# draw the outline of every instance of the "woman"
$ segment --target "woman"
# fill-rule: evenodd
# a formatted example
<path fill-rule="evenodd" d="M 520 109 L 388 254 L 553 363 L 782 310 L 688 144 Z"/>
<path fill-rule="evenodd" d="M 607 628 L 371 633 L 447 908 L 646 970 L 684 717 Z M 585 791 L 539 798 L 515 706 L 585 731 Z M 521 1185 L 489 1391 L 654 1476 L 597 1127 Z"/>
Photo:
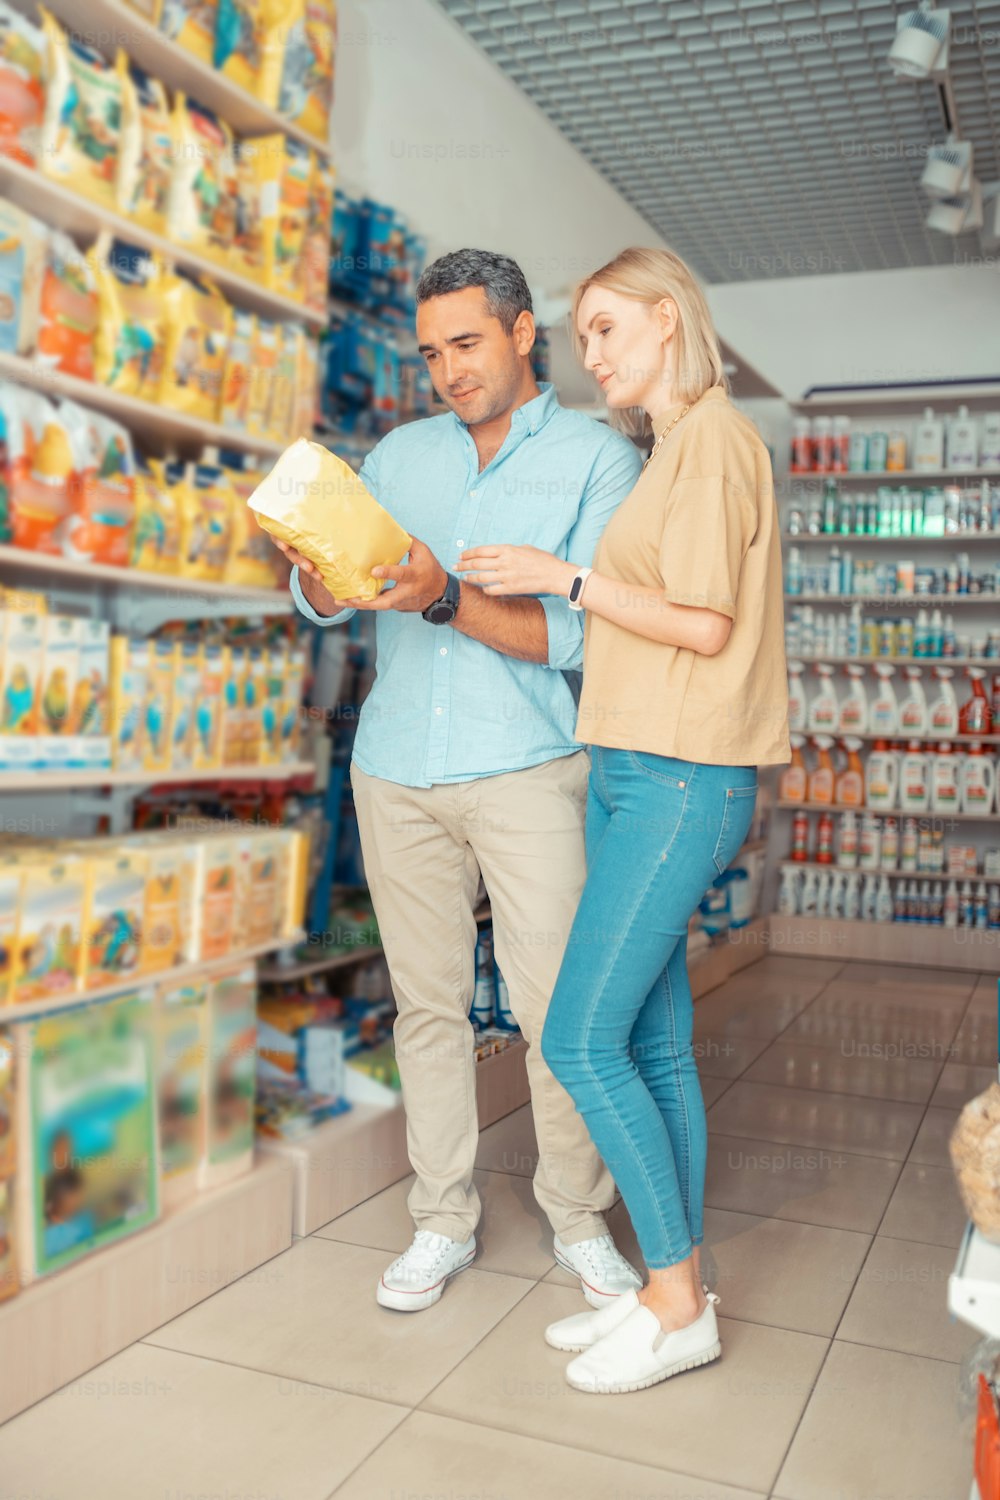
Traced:
<path fill-rule="evenodd" d="M 494 594 L 563 594 L 588 613 L 577 738 L 593 746 L 587 817 L 588 877 L 543 1032 L 542 1055 L 577 1105 L 626 1202 L 649 1273 L 649 1284 L 603 1309 L 563 1320 L 545 1331 L 551 1346 L 580 1352 L 567 1369 L 569 1384 L 588 1392 L 633 1391 L 719 1357 L 715 1309 L 700 1280 L 706 1140 L 705 1113 L 692 1048 L 693 1004 L 686 964 L 687 925 L 706 889 L 737 855 L 752 820 L 759 766 L 789 760 L 780 545 L 769 455 L 751 422 L 730 405 L 719 346 L 703 294 L 684 263 L 667 250 L 629 249 L 579 285 L 572 316 L 578 350 L 619 422 L 630 414 L 651 425 L 655 440 L 643 473 L 606 528 L 590 571 L 530 547 L 481 547 L 463 554 L 462 572 Z"/>

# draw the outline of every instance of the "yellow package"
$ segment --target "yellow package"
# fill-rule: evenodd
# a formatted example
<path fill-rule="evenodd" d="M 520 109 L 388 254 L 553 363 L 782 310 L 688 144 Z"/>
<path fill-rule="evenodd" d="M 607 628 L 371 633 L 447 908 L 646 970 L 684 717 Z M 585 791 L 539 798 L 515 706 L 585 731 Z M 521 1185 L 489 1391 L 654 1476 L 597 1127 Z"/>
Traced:
<path fill-rule="evenodd" d="M 309 860 L 309 841 L 305 832 L 299 829 L 285 829 L 280 831 L 286 843 L 287 852 L 286 869 L 286 900 L 284 906 L 284 928 L 281 936 L 291 938 L 302 928 L 305 918 Z"/>
<path fill-rule="evenodd" d="M 195 639 L 175 643 L 175 675 L 172 705 L 171 748 L 171 767 L 173 771 L 190 769 L 194 766 L 195 723 L 201 687 L 200 643 Z"/>
<path fill-rule="evenodd" d="M 211 66 L 213 61 L 215 25 L 216 21 L 216 0 L 159 0 L 160 8 L 158 19 L 160 29 L 180 46 Z"/>
<path fill-rule="evenodd" d="M 237 213 L 230 257 L 231 268 L 252 281 L 261 282 L 265 274 L 265 246 L 277 231 L 280 193 L 285 150 L 285 137 L 278 133 L 265 136 L 244 138 L 236 143 Z"/>
<path fill-rule="evenodd" d="M 257 73 L 255 93 L 268 107 L 282 113 L 287 112 L 278 104 L 287 71 L 290 89 L 295 77 L 305 71 L 308 60 L 308 48 L 305 35 L 305 0 L 269 0 L 262 17 L 263 30 L 260 61 Z M 232 0 L 220 0 L 221 4 Z"/>
<path fill-rule="evenodd" d="M 234 497 L 231 515 L 232 522 L 229 553 L 223 577 L 224 582 L 258 588 L 275 588 L 278 583 L 276 561 L 285 562 L 283 556 L 260 526 L 246 502 L 264 477 L 261 473 L 247 470 L 227 470 Z"/>
<path fill-rule="evenodd" d="M 306 330 L 299 327 L 296 345 L 295 399 L 291 432 L 294 437 L 309 437 L 315 428 L 318 414 L 319 349 L 318 340 Z"/>
<path fill-rule="evenodd" d="M 177 272 L 165 275 L 162 282 L 166 328 L 166 335 L 159 398 L 162 404 L 207 421 L 216 421 L 220 410 L 232 310 L 213 284 Z"/>
<path fill-rule="evenodd" d="M 75 729 L 73 715 L 77 694 L 80 659 L 80 620 L 70 616 L 48 615 L 44 621 L 45 642 L 38 705 L 37 763 L 44 768 L 66 769 L 71 761 L 72 735 Z"/>
<path fill-rule="evenodd" d="M 274 97 L 281 75 L 285 41 L 289 26 L 289 0 L 218 0 L 214 48 L 214 67 L 234 83 L 257 97 L 264 98 L 269 93 Z"/>
<path fill-rule="evenodd" d="M 237 878 L 237 840 L 215 836 L 206 836 L 196 847 L 195 882 L 197 923 L 195 941 L 198 959 L 204 961 L 225 956 L 233 951 Z"/>
<path fill-rule="evenodd" d="M 277 764 L 281 758 L 281 726 L 284 707 L 285 676 L 288 669 L 288 653 L 284 643 L 272 645 L 266 652 L 267 667 L 266 682 L 266 694 L 262 710 L 262 728 L 261 759 L 264 764 Z"/>
<path fill-rule="evenodd" d="M 144 723 L 143 765 L 146 770 L 162 772 L 171 768 L 171 739 L 175 662 L 173 641 L 168 639 L 155 639 L 150 644 L 149 668 L 147 678 Z"/>
<path fill-rule="evenodd" d="M 321 141 L 327 141 L 333 100 L 337 26 L 337 0 L 302 0 L 290 6 L 290 32 L 285 45 L 280 90 L 276 105 L 281 114 Z"/>
<path fill-rule="evenodd" d="M 292 426 L 295 404 L 295 386 L 298 345 L 297 328 L 290 324 L 278 324 L 276 328 L 277 340 L 277 354 L 271 398 L 266 427 L 266 435 L 276 442 L 287 442 Z"/>
<path fill-rule="evenodd" d="M 307 307 L 325 313 L 328 304 L 331 237 L 334 209 L 335 183 L 335 170 L 332 162 L 325 158 L 316 156 L 310 179 L 306 230 L 299 265 L 300 294 Z"/>
<path fill-rule="evenodd" d="M 2 712 L 0 716 L 0 765 L 12 769 L 27 769 L 37 765 L 37 737 L 40 727 L 40 695 L 45 645 L 45 615 L 31 610 L 12 609 L 8 602 L 4 612 L 4 646 L 0 691 L 2 695 Z"/>
<path fill-rule="evenodd" d="M 124 0 L 128 7 L 144 17 L 153 25 L 157 25 L 160 19 L 161 0 Z"/>
<path fill-rule="evenodd" d="M 150 459 L 145 461 L 137 460 L 134 484 L 135 504 L 135 523 L 130 563 L 133 567 L 157 573 L 176 574 L 180 569 L 181 527 L 175 492 L 168 482 L 162 460 Z"/>
<path fill-rule="evenodd" d="M 68 996 L 79 991 L 82 981 L 84 943 L 83 938 L 88 898 L 89 864 L 85 857 L 71 852 L 59 858 L 50 851 L 25 856 L 22 866 L 23 877 L 21 914 L 12 995 L 15 1004 L 32 1000 Z"/>
<path fill-rule="evenodd" d="M 142 972 L 154 974 L 193 960 L 188 944 L 192 917 L 194 857 L 190 846 L 155 833 L 129 841 L 143 851 L 147 862 L 143 925 Z"/>
<path fill-rule="evenodd" d="M 147 251 L 112 239 L 107 231 L 98 238 L 89 256 L 97 291 L 99 314 L 94 337 L 94 380 L 126 394 L 155 402 L 159 392 L 166 326 L 166 311 L 162 290 L 163 272 Z"/>
<path fill-rule="evenodd" d="M 96 989 L 141 972 L 147 862 L 143 852 L 129 847 L 109 845 L 90 854 L 89 902 L 86 928 L 87 938 L 84 954 L 84 989 Z"/>
<path fill-rule="evenodd" d="M 116 770 L 138 770 L 144 766 L 145 738 L 145 706 L 148 693 L 151 658 L 149 641 L 135 640 L 123 635 L 116 635 L 111 638 L 110 652 L 111 688 L 110 728 L 112 763 Z"/>
<path fill-rule="evenodd" d="M 255 321 L 250 377 L 246 411 L 246 431 L 253 436 L 268 437 L 270 411 L 274 388 L 278 355 L 278 336 L 277 325 L 259 316 Z"/>
<path fill-rule="evenodd" d="M 233 309 L 224 375 L 222 396 L 218 420 L 225 427 L 243 431 L 246 427 L 256 321 L 253 314 L 241 309 Z"/>
<path fill-rule="evenodd" d="M 221 762 L 221 740 L 222 710 L 228 666 L 227 648 L 206 642 L 201 648 L 200 657 L 201 687 L 195 718 L 195 731 L 193 755 L 195 769 L 213 769 Z"/>
<path fill-rule="evenodd" d="M 125 91 L 118 186 L 118 210 L 133 222 L 162 235 L 167 231 L 169 194 L 173 162 L 173 128 L 166 91 L 162 83 L 146 74 L 133 63 L 129 75 L 130 88 Z"/>
<path fill-rule="evenodd" d="M 249 866 L 243 918 L 244 943 L 246 947 L 254 947 L 281 937 L 285 910 L 285 883 L 278 878 L 284 875 L 285 853 L 279 831 L 266 830 L 254 833 L 249 840 Z"/>
<path fill-rule="evenodd" d="M 18 940 L 23 872 L 16 861 L 5 855 L 0 860 L 0 1008 L 10 1000 Z"/>
<path fill-rule="evenodd" d="M 227 649 L 225 675 L 221 701 L 220 750 L 222 765 L 239 765 L 243 744 L 244 700 L 245 686 L 249 662 L 247 648 L 236 646 Z"/>
<path fill-rule="evenodd" d="M 303 646 L 293 646 L 287 654 L 287 660 L 283 681 L 283 693 L 279 735 L 279 758 L 282 763 L 294 762 L 299 758 L 301 747 L 302 705 L 307 667 L 307 653 Z"/>
<path fill-rule="evenodd" d="M 108 63 L 101 53 L 68 35 L 56 19 L 42 6 L 38 7 L 46 40 L 46 91 L 39 165 L 43 173 L 113 210 L 118 207 L 119 150 L 121 139 L 121 123 L 126 94 L 131 90 L 126 53 L 119 48 L 114 64 Z"/>
<path fill-rule="evenodd" d="M 314 157 L 311 150 L 294 139 L 286 138 L 280 177 L 277 230 L 265 238 L 264 268 L 267 285 L 285 296 L 301 301 L 303 297 L 301 263 L 309 222 L 311 180 L 313 173 Z"/>
<path fill-rule="evenodd" d="M 179 93 L 175 97 L 173 116 L 173 158 L 167 211 L 168 237 L 172 243 L 228 264 L 237 224 L 238 198 L 237 167 L 233 133 L 228 125 L 210 110 Z"/>
<path fill-rule="evenodd" d="M 378 503 L 347 464 L 320 445 L 300 438 L 281 457 L 249 502 L 264 530 L 296 549 L 317 566 L 324 583 L 335 598 L 375 599 L 384 584 L 370 575 L 374 565 L 396 565 L 409 549 L 411 538 Z"/>
<path fill-rule="evenodd" d="M 184 478 L 175 488 L 181 520 L 181 573 L 188 577 L 212 581 L 222 581 L 229 553 L 232 528 L 233 495 L 226 470 L 217 465 L 196 464 L 185 466 Z"/>
<path fill-rule="evenodd" d="M 72 714 L 73 734 L 70 749 L 70 767 L 82 769 L 102 769 L 111 767 L 109 685 L 110 663 L 110 628 L 107 621 L 88 619 L 76 621 L 79 640 L 79 657 L 74 706 Z"/>
<path fill-rule="evenodd" d="M 259 647 L 250 647 L 248 654 L 247 672 L 244 682 L 240 762 L 247 765 L 256 765 L 262 762 L 263 714 L 268 695 L 268 662 L 266 653 Z"/>

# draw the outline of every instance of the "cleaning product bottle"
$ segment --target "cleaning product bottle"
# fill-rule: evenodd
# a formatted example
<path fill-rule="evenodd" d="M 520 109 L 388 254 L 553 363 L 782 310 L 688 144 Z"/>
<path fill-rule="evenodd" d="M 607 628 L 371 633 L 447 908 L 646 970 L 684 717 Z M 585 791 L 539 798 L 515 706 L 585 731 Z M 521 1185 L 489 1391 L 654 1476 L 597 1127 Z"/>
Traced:
<path fill-rule="evenodd" d="M 845 881 L 844 898 L 844 920 L 857 920 L 860 912 L 860 893 L 861 877 L 857 872 L 847 873 Z"/>
<path fill-rule="evenodd" d="M 988 926 L 988 896 L 985 882 L 980 882 L 976 889 L 976 893 L 974 913 L 974 927 L 980 930 L 986 930 Z"/>
<path fill-rule="evenodd" d="M 957 414 L 949 421 L 947 435 L 947 454 L 946 465 L 949 470 L 970 469 L 976 467 L 978 456 L 978 438 L 975 420 L 971 418 L 967 406 L 960 405 Z"/>
<path fill-rule="evenodd" d="M 967 748 L 960 778 L 961 810 L 966 813 L 988 814 L 992 809 L 996 792 L 997 777 L 994 762 L 986 754 L 982 744 L 975 744 Z"/>
<path fill-rule="evenodd" d="M 899 820 L 894 817 L 888 817 L 883 820 L 881 857 L 882 867 L 888 869 L 895 869 L 899 859 Z"/>
<path fill-rule="evenodd" d="M 839 842 L 838 864 L 847 869 L 856 868 L 858 860 L 858 821 L 857 814 L 852 811 L 846 811 L 841 814 Z"/>
<path fill-rule="evenodd" d="M 831 872 L 825 869 L 817 872 L 816 916 L 821 917 L 829 917 L 830 913 Z"/>
<path fill-rule="evenodd" d="M 933 925 L 939 926 L 943 925 L 944 898 L 944 890 L 942 881 L 936 881 L 933 886 L 931 908 L 931 921 Z"/>
<path fill-rule="evenodd" d="M 791 760 L 789 765 L 783 769 L 779 781 L 779 800 L 783 802 L 802 803 L 806 802 L 807 778 L 803 750 L 805 739 L 803 735 L 794 733 L 790 735 L 791 751 Z"/>
<path fill-rule="evenodd" d="M 799 872 L 787 866 L 781 870 L 781 882 L 778 897 L 778 913 L 785 915 L 796 915 L 799 908 L 799 896 L 798 892 Z"/>
<path fill-rule="evenodd" d="M 803 916 L 814 916 L 816 912 L 817 894 L 817 872 L 813 870 L 807 870 L 803 876 L 800 897 L 800 911 Z"/>
<path fill-rule="evenodd" d="M 934 667 L 933 672 L 939 683 L 938 695 L 933 701 L 929 710 L 929 731 L 931 735 L 949 738 L 958 733 L 959 714 L 956 694 L 952 680 L 954 676 L 954 669 L 949 667 Z"/>
<path fill-rule="evenodd" d="M 879 882 L 875 908 L 875 920 L 882 922 L 890 922 L 893 918 L 893 897 L 889 879 L 883 874 Z"/>
<path fill-rule="evenodd" d="M 878 628 L 874 619 L 869 616 L 864 618 L 862 630 L 862 639 L 860 655 L 865 658 L 875 658 L 878 653 L 877 649 L 878 643 Z"/>
<path fill-rule="evenodd" d="M 848 665 L 845 669 L 845 674 L 850 682 L 847 695 L 840 705 L 838 729 L 843 734 L 865 734 L 868 726 L 868 701 L 864 683 L 865 669 L 859 665 Z"/>
<path fill-rule="evenodd" d="M 933 759 L 931 774 L 931 810 L 936 813 L 955 813 L 961 808 L 962 757 L 955 754 L 951 741 L 945 740 L 939 743 Z"/>
<path fill-rule="evenodd" d="M 869 707 L 869 727 L 871 732 L 883 735 L 891 735 L 896 733 L 899 727 L 897 702 L 891 680 L 895 672 L 895 667 L 884 662 L 876 662 L 874 669 L 877 680 L 876 693 Z"/>
<path fill-rule="evenodd" d="M 873 921 L 875 917 L 877 894 L 877 877 L 871 874 L 865 876 L 861 899 L 860 918 L 864 921 Z"/>
<path fill-rule="evenodd" d="M 916 818 L 909 817 L 903 820 L 902 833 L 900 843 L 899 867 L 902 872 L 909 872 L 915 870 L 917 865 L 919 842 L 919 832 Z"/>
<path fill-rule="evenodd" d="M 845 886 L 847 877 L 844 873 L 835 871 L 831 874 L 830 883 L 829 916 L 834 919 L 843 919 L 844 911 Z M 996 888 L 991 888 L 991 894 Z"/>
<path fill-rule="evenodd" d="M 924 659 L 930 655 L 929 647 L 930 643 L 930 617 L 926 608 L 919 608 L 917 615 L 917 619 L 913 637 L 913 647 L 912 654 L 915 659 Z"/>
<path fill-rule="evenodd" d="M 922 924 L 927 925 L 932 921 L 932 901 L 931 884 L 930 880 L 924 880 L 920 886 L 919 909 L 919 919 Z"/>
<path fill-rule="evenodd" d="M 959 912 L 959 926 L 972 927 L 974 923 L 974 906 L 971 882 L 967 878 L 962 884 L 960 891 Z"/>
<path fill-rule="evenodd" d="M 818 819 L 816 862 L 822 864 L 832 864 L 834 857 L 833 841 L 834 833 L 834 820 L 831 812 L 823 811 Z"/>
<path fill-rule="evenodd" d="M 908 887 L 907 898 L 907 916 L 909 921 L 915 922 L 919 921 L 919 889 L 916 880 L 911 880 Z"/>
<path fill-rule="evenodd" d="M 935 417 L 933 409 L 929 407 L 924 410 L 923 419 L 917 424 L 914 441 L 913 468 L 922 471 L 942 470 L 944 460 L 944 433 L 942 420 Z"/>
<path fill-rule="evenodd" d="M 948 881 L 944 899 L 943 925 L 948 928 L 954 928 L 958 926 L 959 910 L 959 898 L 957 881 L 952 879 Z"/>
<path fill-rule="evenodd" d="M 968 667 L 965 672 L 972 684 L 972 694 L 961 706 L 959 713 L 959 731 L 964 735 L 989 735 L 992 727 L 992 710 L 990 700 L 987 696 L 984 683 L 986 672 L 983 668 Z"/>
<path fill-rule="evenodd" d="M 835 777 L 832 756 L 833 739 L 827 735 L 817 735 L 813 741 L 818 753 L 817 763 L 808 778 L 808 802 L 813 803 L 829 804 L 833 802 Z"/>
<path fill-rule="evenodd" d="M 922 682 L 920 668 L 908 666 L 902 669 L 908 684 L 906 695 L 899 706 L 899 728 L 912 735 L 924 735 L 927 730 L 927 704 Z"/>
<path fill-rule="evenodd" d="M 808 722 L 808 714 L 804 683 L 805 663 L 794 660 L 788 663 L 788 723 L 790 731 L 802 732 L 806 730 Z"/>
<path fill-rule="evenodd" d="M 809 816 L 803 809 L 795 812 L 792 827 L 792 845 L 789 858 L 798 863 L 804 863 L 808 861 L 809 847 Z"/>
<path fill-rule="evenodd" d="M 914 657 L 914 623 L 912 617 L 906 616 L 900 619 L 897 626 L 897 657 Z"/>
<path fill-rule="evenodd" d="M 863 805 L 865 798 L 864 772 L 860 756 L 862 741 L 856 737 L 848 736 L 842 742 L 847 755 L 847 764 L 836 776 L 834 801 L 840 805 L 859 807 Z"/>
<path fill-rule="evenodd" d="M 896 922 L 906 922 L 908 918 L 908 906 L 905 881 L 900 880 L 895 883 L 893 919 Z"/>
<path fill-rule="evenodd" d="M 991 930 L 1000 929 L 1000 886 L 993 885 L 989 886 L 989 900 L 988 925 Z M 831 911 L 832 909 L 832 896 L 831 898 Z"/>
<path fill-rule="evenodd" d="M 899 772 L 899 765 L 895 754 L 890 750 L 888 740 L 877 739 L 869 756 L 865 776 L 865 800 L 867 805 L 874 810 L 888 811 L 896 808 Z"/>
<path fill-rule="evenodd" d="M 788 550 L 785 579 L 785 590 L 788 596 L 799 596 L 803 591 L 803 581 L 802 558 L 800 548 L 791 545 Z"/>
<path fill-rule="evenodd" d="M 854 657 L 859 656 L 861 652 L 863 624 L 862 619 L 862 607 L 860 602 L 856 601 L 851 607 L 847 628 L 847 648 L 844 654 Z"/>
<path fill-rule="evenodd" d="M 928 657 L 936 659 L 941 658 L 943 654 L 943 640 L 944 630 L 943 617 L 940 608 L 934 608 L 931 614 L 928 641 Z"/>
<path fill-rule="evenodd" d="M 833 684 L 834 668 L 831 664 L 821 663 L 816 664 L 815 671 L 820 681 L 819 689 L 809 708 L 808 725 L 810 733 L 820 732 L 825 733 L 836 730 L 838 724 L 839 712 L 837 697 Z"/>
<path fill-rule="evenodd" d="M 902 759 L 900 774 L 900 806 L 903 811 L 911 814 L 925 812 L 929 809 L 931 795 L 929 758 L 920 740 L 912 739 L 908 743 L 906 752 Z"/>
<path fill-rule="evenodd" d="M 871 814 L 865 814 L 862 818 L 860 828 L 858 868 L 864 870 L 876 870 L 880 867 L 881 851 L 881 824 L 879 819 Z"/>

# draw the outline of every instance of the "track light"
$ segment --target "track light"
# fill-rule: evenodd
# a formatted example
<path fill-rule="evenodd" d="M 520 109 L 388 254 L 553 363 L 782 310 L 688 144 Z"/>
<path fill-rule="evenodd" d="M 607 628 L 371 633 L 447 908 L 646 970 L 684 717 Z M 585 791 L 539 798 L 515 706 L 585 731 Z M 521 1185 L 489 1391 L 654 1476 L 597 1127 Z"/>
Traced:
<path fill-rule="evenodd" d="M 973 148 L 970 142 L 957 140 L 953 134 L 946 143 L 930 145 L 920 184 L 925 193 L 933 199 L 947 198 L 969 193 L 971 188 L 973 164 Z"/>
<path fill-rule="evenodd" d="M 947 69 L 950 22 L 950 10 L 934 8 L 930 0 L 921 0 L 919 7 L 904 13 L 897 18 L 897 32 L 889 54 L 889 64 L 898 77 L 918 80 L 939 76 Z"/>
<path fill-rule="evenodd" d="M 983 224 L 983 197 L 980 183 L 973 177 L 968 193 L 940 198 L 933 203 L 925 221 L 927 228 L 952 236 L 981 228 Z"/>

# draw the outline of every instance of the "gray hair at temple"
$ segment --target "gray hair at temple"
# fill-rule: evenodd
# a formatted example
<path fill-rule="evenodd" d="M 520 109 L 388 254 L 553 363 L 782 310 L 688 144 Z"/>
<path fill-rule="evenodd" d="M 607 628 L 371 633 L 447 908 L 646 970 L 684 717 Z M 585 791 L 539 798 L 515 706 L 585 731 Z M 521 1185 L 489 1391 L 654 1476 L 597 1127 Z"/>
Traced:
<path fill-rule="evenodd" d="M 426 268 L 419 280 L 416 290 L 416 301 L 418 305 L 433 298 L 473 287 L 482 287 L 491 314 L 499 319 L 506 333 L 510 334 L 519 315 L 524 311 L 532 311 L 531 295 L 522 270 L 513 259 L 498 253 L 475 249 L 463 249 L 443 255 Z"/>

